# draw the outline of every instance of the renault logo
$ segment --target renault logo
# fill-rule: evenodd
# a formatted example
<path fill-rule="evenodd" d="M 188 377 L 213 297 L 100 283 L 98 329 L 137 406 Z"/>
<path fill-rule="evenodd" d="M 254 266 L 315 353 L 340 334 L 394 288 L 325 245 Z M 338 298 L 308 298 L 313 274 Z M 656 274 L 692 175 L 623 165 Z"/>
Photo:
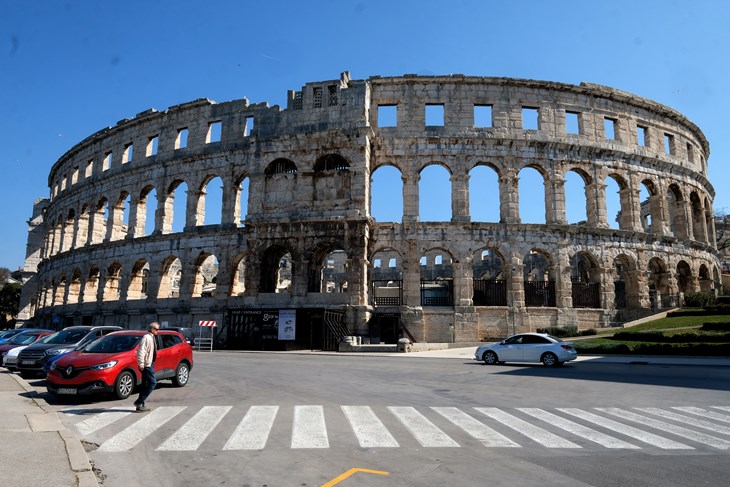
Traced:
<path fill-rule="evenodd" d="M 65 370 L 66 375 L 71 375 L 71 374 L 73 371 L 73 366 L 69 365 Z"/>

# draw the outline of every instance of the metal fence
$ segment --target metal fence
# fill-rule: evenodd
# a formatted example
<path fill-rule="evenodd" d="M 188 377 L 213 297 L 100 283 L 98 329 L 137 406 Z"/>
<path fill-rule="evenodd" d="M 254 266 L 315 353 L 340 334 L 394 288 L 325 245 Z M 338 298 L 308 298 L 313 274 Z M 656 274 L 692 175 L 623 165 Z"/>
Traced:
<path fill-rule="evenodd" d="M 576 282 L 572 282 L 572 300 L 574 308 L 601 308 L 600 291 L 600 283 Z"/>
<path fill-rule="evenodd" d="M 473 279 L 473 306 L 507 306 L 507 281 L 492 279 L 488 280 L 484 279 Z"/>
<path fill-rule="evenodd" d="M 524 281 L 525 303 L 526 307 L 555 307 L 556 305 L 555 285 L 554 281 Z"/>
<path fill-rule="evenodd" d="M 373 306 L 399 306 L 403 303 L 402 280 L 373 280 L 371 283 L 372 294 L 371 292 Z"/>
<path fill-rule="evenodd" d="M 440 306 L 444 307 L 453 306 L 453 281 L 449 280 L 421 280 L 421 306 Z"/>

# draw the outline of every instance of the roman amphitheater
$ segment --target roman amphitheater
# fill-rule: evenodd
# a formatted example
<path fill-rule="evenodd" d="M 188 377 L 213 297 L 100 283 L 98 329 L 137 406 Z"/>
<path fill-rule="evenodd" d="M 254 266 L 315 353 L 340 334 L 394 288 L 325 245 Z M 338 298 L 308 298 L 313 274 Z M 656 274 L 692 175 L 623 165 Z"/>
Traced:
<path fill-rule="evenodd" d="M 720 281 L 712 207 L 715 192 L 707 177 L 708 142 L 696 124 L 667 106 L 606 86 L 458 75 L 379 77 L 353 81 L 346 71 L 339 79 L 308 83 L 298 91 L 288 91 L 285 108 L 241 99 L 220 104 L 203 98 L 160 111 L 148 110 L 96 133 L 75 145 L 52 166 L 49 176 L 50 198 L 37 200 L 31 217 L 20 320 L 55 328 L 72 324 L 113 324 L 136 328 L 154 319 L 169 326 L 193 326 L 204 320 L 216 321 L 218 346 L 244 349 L 335 348 L 344 336 L 358 336 L 367 342 L 395 343 L 402 336 L 417 342 L 468 342 L 551 326 L 601 327 L 679 305 L 685 293 L 718 290 Z M 542 223 L 526 223 L 520 213 L 520 185 L 527 171 L 540 176 Z M 422 213 L 433 196 L 422 182 L 426 171 L 440 176 L 450 218 L 430 222 Z M 577 176 L 583 188 L 586 220 L 568 223 L 565 180 Z M 396 209 L 399 217 L 383 222 L 373 216 L 375 204 Z M 493 221 L 478 221 L 475 208 L 494 208 Z M 388 174 L 390 190 L 378 193 L 379 176 Z M 479 187 L 482 176 L 493 178 L 493 188 Z M 619 210 L 609 215 L 607 201 L 613 197 Z"/>

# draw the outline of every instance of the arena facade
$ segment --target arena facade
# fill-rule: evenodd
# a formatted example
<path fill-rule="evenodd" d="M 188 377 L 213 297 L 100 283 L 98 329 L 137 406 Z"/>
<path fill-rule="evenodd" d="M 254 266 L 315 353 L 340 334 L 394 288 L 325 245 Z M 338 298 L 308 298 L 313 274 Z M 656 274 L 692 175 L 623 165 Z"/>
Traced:
<path fill-rule="evenodd" d="M 95 133 L 73 147 L 54 164 L 49 175 L 50 198 L 35 201 L 29 232 L 20 320 L 54 328 L 74 324 L 112 324 L 135 328 L 153 320 L 172 326 L 197 327 L 200 320 L 215 320 L 219 346 L 260 349 L 295 348 L 333 349 L 344 336 L 360 336 L 365 341 L 393 343 L 401 336 L 419 342 L 469 342 L 550 326 L 601 327 L 679 305 L 685 293 L 719 290 L 720 276 L 712 207 L 715 192 L 707 177 L 708 142 L 698 127 L 677 111 L 653 101 L 601 85 L 456 75 L 379 77 L 353 81 L 346 71 L 339 79 L 308 83 L 299 91 L 288 91 L 286 109 L 243 99 L 220 103 L 201 99 L 159 111 L 149 110 Z M 423 171 L 435 166 L 444 174 L 451 201 L 451 221 L 424 221 L 418 210 L 429 196 L 419 183 Z M 537 171 L 544 182 L 544 224 L 522 224 L 518 191 L 523 171 Z M 403 208 L 401 221 L 378 221 L 372 217 L 372 180 L 387 167 L 403 192 L 389 194 L 390 203 Z M 565 180 L 571 172 L 580 176 L 585 188 L 586 221 L 567 224 Z M 475 221 L 469 211 L 477 201 L 500 208 L 498 221 Z M 476 171 L 488 171 L 495 179 L 495 191 L 484 191 L 469 180 Z M 620 213 L 607 216 L 607 186 L 617 188 Z M 206 196 L 215 188 L 223 196 L 214 206 Z M 221 208 L 213 216 L 205 207 Z"/>

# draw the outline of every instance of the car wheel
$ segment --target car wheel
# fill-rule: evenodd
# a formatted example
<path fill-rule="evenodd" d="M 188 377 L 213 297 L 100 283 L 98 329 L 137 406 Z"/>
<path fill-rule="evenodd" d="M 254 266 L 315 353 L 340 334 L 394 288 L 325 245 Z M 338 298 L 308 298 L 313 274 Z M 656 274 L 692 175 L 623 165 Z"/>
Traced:
<path fill-rule="evenodd" d="M 131 372 L 127 371 L 123 371 L 117 378 L 115 383 L 114 394 L 118 399 L 125 399 L 129 397 L 132 393 L 134 389 L 135 383 L 135 379 Z"/>
<path fill-rule="evenodd" d="M 189 367 L 185 362 L 179 363 L 175 372 L 175 375 L 172 380 L 174 385 L 178 387 L 184 387 L 187 383 L 189 379 Z"/>
<path fill-rule="evenodd" d="M 494 365 L 498 364 L 499 361 L 497 355 L 492 351 L 488 351 L 484 353 L 483 358 L 484 363 L 488 365 Z"/>
<path fill-rule="evenodd" d="M 558 366 L 560 363 L 557 357 L 554 353 L 550 352 L 546 352 L 541 358 L 541 362 L 546 366 Z"/>

